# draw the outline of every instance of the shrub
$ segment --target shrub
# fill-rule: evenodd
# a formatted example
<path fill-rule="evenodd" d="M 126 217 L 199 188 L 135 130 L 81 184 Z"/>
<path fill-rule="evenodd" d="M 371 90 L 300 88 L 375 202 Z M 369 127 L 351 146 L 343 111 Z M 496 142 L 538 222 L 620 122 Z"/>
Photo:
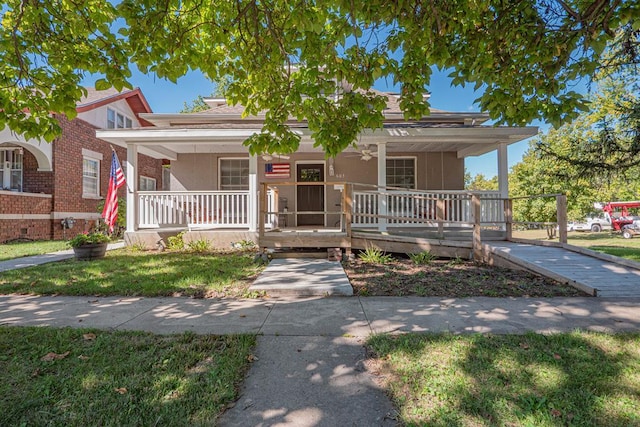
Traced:
<path fill-rule="evenodd" d="M 187 244 L 187 247 L 190 251 L 195 252 L 210 252 L 211 250 L 211 245 L 209 241 L 204 239 L 200 239 L 198 240 L 192 241 Z"/>
<path fill-rule="evenodd" d="M 408 254 L 410 259 L 412 260 L 414 264 L 419 265 L 427 265 L 431 263 L 432 261 L 436 259 L 436 256 L 434 255 L 429 251 L 424 251 L 420 253 L 414 253 Z"/>
<path fill-rule="evenodd" d="M 68 243 L 71 247 L 76 248 L 82 246 L 91 244 L 104 243 L 108 243 L 111 239 L 106 235 L 102 233 L 98 232 L 93 232 L 89 233 L 81 233 L 70 239 Z"/>
<path fill-rule="evenodd" d="M 359 257 L 363 262 L 373 264 L 386 264 L 392 261 L 393 257 L 389 254 L 385 254 L 382 250 L 372 246 L 368 246 L 367 249 L 359 254 Z"/>
<path fill-rule="evenodd" d="M 172 236 L 168 237 L 167 242 L 167 249 L 172 250 L 182 250 L 186 247 L 185 246 L 183 238 L 186 232 L 183 231 L 176 235 L 177 236 Z"/>
<path fill-rule="evenodd" d="M 122 237 L 126 229 L 126 198 L 118 198 L 118 213 L 113 233 L 112 233 L 114 237 Z M 98 222 L 97 227 L 100 227 L 100 231 L 107 231 L 107 226 L 102 219 Z M 101 200 L 97 206 L 97 212 L 101 214 L 104 208 L 105 200 Z"/>

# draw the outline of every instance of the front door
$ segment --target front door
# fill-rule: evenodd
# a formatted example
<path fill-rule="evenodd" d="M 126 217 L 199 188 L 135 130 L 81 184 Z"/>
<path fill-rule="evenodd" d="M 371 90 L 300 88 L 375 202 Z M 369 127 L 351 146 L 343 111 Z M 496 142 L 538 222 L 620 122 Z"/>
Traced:
<path fill-rule="evenodd" d="M 297 205 L 296 212 L 324 212 L 324 204 L 325 190 L 324 185 L 298 185 L 296 201 Z M 297 183 L 312 182 L 316 182 L 320 183 L 324 181 L 324 164 L 298 164 L 296 168 Z M 312 225 L 324 226 L 324 213 L 317 214 L 311 213 L 299 213 L 297 216 L 297 226 Z"/>

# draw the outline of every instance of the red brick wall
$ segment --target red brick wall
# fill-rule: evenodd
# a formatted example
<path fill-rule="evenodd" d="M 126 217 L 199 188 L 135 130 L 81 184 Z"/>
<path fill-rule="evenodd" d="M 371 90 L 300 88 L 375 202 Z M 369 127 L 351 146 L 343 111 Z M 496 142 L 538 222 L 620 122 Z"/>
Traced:
<path fill-rule="evenodd" d="M 97 207 L 101 199 L 82 198 L 82 178 L 83 148 L 103 154 L 100 166 L 100 197 L 105 198 L 108 187 L 112 151 L 110 144 L 95 137 L 96 127 L 80 119 L 68 120 L 63 116 L 57 115 L 62 130 L 62 134 L 53 142 L 53 172 L 38 172 L 37 160 L 28 150 L 24 149 L 23 184 L 25 192 L 51 194 L 53 198 L 43 198 L 24 196 L 17 196 L 13 193 L 0 196 L 0 214 L 49 214 L 53 211 L 60 213 L 69 213 L 77 220 L 73 230 L 62 230 L 61 219 L 0 219 L 0 242 L 18 238 L 41 239 L 59 239 L 91 229 L 94 225 L 94 220 L 79 218 L 78 212 L 90 217 L 98 217 L 99 213 Z M 156 179 L 158 190 L 162 187 L 162 161 L 139 154 L 138 159 L 139 174 Z M 126 159 L 126 148 L 113 146 L 122 164 Z M 126 188 L 122 187 L 119 191 L 119 197 L 126 198 Z"/>
<path fill-rule="evenodd" d="M 38 172 L 38 164 L 36 159 L 26 148 L 23 152 L 23 192 L 52 194 L 53 190 L 53 172 Z"/>
<path fill-rule="evenodd" d="M 56 212 L 81 212 L 95 214 L 99 213 L 97 207 L 101 200 L 82 197 L 82 148 L 101 153 L 103 158 L 100 164 L 100 194 L 102 198 L 106 197 L 108 186 L 111 162 L 111 145 L 95 136 L 96 127 L 80 119 L 68 120 L 62 116 L 58 116 L 62 131 L 61 136 L 55 140 L 53 148 L 54 180 L 55 184 L 53 205 Z M 159 189 L 162 181 L 162 161 L 142 155 L 138 155 L 138 175 L 142 175 L 155 178 Z M 113 146 L 121 163 L 124 164 L 127 152 L 126 148 Z M 62 237 L 62 229 L 59 221 L 54 221 L 54 238 Z M 77 221 L 73 232 L 78 228 L 91 228 L 93 222 Z M 126 188 L 122 187 L 119 191 L 119 197 L 126 198 Z"/>
<path fill-rule="evenodd" d="M 51 239 L 51 219 L 28 219 L 6 218 L 7 215 L 17 216 L 22 215 L 48 215 L 51 213 L 52 201 L 51 197 L 42 197 L 21 195 L 18 193 L 0 191 L 0 243 L 10 240 L 19 239 L 19 238 L 37 240 L 44 240 Z"/>

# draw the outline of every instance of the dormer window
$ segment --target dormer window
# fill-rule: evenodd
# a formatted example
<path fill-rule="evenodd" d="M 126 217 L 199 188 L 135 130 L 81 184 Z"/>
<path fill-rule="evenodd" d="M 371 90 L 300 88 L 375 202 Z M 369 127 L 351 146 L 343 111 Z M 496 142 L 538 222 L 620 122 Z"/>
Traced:
<path fill-rule="evenodd" d="M 107 129 L 128 128 L 132 128 L 133 123 L 132 119 L 123 114 L 112 109 L 108 108 L 107 111 Z"/>

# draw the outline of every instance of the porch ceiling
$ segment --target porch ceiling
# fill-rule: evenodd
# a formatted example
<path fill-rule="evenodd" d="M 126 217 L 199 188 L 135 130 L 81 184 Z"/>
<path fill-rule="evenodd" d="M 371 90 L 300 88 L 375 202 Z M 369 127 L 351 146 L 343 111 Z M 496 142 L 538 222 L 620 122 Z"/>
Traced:
<path fill-rule="evenodd" d="M 494 150 L 501 144 L 511 144 L 536 135 L 538 131 L 538 127 L 499 127 L 463 125 L 439 126 L 417 126 L 409 124 L 395 124 L 386 126 L 382 129 L 367 131 L 362 134 L 359 145 L 374 145 L 380 143 L 387 143 L 387 153 L 402 152 L 428 152 L 455 151 L 459 158 L 480 155 Z M 260 131 L 259 127 L 218 128 L 160 128 L 100 130 L 96 133 L 98 137 L 111 143 L 124 147 L 128 144 L 136 144 L 140 153 L 156 158 L 177 159 L 177 155 L 183 153 L 232 153 L 245 154 L 247 150 L 243 143 L 249 136 Z M 320 152 L 314 146 L 308 128 L 294 128 L 301 137 L 301 142 L 298 152 Z M 355 150 L 350 147 L 347 152 Z"/>

